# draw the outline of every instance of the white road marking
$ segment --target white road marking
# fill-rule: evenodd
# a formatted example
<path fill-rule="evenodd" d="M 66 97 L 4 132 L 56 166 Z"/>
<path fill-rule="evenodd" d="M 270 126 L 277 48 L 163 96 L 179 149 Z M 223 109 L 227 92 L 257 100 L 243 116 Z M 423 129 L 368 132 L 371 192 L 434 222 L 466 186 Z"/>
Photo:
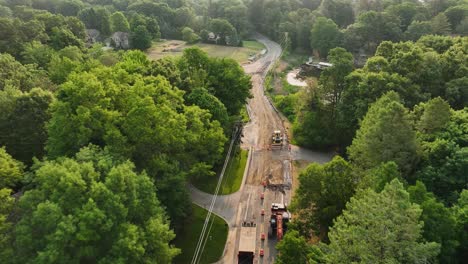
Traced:
<path fill-rule="evenodd" d="M 249 205 L 250 204 L 249 201 L 250 203 L 251 194 L 250 192 L 248 197 L 246 211 L 245 213 L 244 220 L 245 222 L 247 217 Z"/>

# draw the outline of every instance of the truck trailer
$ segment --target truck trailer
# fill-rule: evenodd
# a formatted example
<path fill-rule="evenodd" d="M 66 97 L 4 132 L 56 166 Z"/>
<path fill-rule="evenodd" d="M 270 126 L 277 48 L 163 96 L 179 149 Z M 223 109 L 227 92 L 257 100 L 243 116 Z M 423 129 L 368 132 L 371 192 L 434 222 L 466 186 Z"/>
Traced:
<path fill-rule="evenodd" d="M 256 224 L 252 222 L 243 222 L 241 228 L 238 257 L 238 264 L 253 264 L 255 255 L 256 248 L 256 244 L 257 232 Z"/>

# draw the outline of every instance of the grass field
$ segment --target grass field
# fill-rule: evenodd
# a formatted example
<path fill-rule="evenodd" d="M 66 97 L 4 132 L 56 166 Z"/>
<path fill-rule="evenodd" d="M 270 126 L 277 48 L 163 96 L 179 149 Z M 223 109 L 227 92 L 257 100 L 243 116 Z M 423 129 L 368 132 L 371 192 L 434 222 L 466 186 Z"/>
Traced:
<path fill-rule="evenodd" d="M 185 225 L 185 229 L 176 237 L 175 242 L 176 247 L 181 249 L 182 253 L 174 259 L 173 263 L 178 264 L 183 264 L 190 263 L 194 253 L 207 213 L 207 210 L 193 204 L 193 213 L 191 217 L 187 219 L 187 225 Z M 227 238 L 228 231 L 228 227 L 225 221 L 221 218 L 213 214 L 212 215 L 209 224 L 214 220 L 210 233 L 206 235 L 208 239 L 205 248 L 201 257 L 200 263 L 212 263 L 220 259 L 222 255 Z"/>
<path fill-rule="evenodd" d="M 216 45 L 211 44 L 199 43 L 191 45 L 179 40 L 168 40 L 160 42 L 155 42 L 151 48 L 149 49 L 147 53 L 150 59 L 159 59 L 166 56 L 180 56 L 185 48 L 197 46 L 208 53 L 210 56 L 217 57 L 227 57 L 232 58 L 241 63 L 247 62 L 249 57 L 260 52 L 260 51 L 266 47 L 263 44 L 256 41 L 243 41 L 244 47 L 235 47 Z"/>
<path fill-rule="evenodd" d="M 244 172 L 246 165 L 248 154 L 248 150 L 245 150 L 238 148 L 234 156 L 230 160 L 220 187 L 219 194 L 224 195 L 233 193 L 239 190 L 240 186 L 242 182 Z M 193 182 L 194 186 L 203 191 L 209 193 L 214 193 L 218 181 L 218 177 L 214 177 L 208 181 L 200 182 Z"/>

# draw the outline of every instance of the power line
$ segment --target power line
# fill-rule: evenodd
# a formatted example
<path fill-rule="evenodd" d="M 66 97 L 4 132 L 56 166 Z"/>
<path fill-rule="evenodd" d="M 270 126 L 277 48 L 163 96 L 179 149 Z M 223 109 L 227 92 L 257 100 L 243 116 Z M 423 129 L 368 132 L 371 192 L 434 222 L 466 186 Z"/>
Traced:
<path fill-rule="evenodd" d="M 206 217 L 204 223 L 194 254 L 191 263 L 194 264 L 198 263 L 200 257 L 201 259 L 202 245 L 204 249 L 203 243 L 209 222 L 219 191 L 224 175 L 226 169 L 229 161 L 234 143 L 237 138 L 240 134 L 240 130 L 237 126 L 233 132 L 232 137 L 226 158 L 221 172 L 218 181 L 210 206 Z"/>

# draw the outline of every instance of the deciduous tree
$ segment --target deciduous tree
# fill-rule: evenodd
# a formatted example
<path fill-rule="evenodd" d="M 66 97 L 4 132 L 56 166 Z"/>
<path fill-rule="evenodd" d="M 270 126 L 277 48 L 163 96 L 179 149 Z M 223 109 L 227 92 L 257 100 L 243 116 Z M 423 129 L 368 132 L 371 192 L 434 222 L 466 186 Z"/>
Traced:
<path fill-rule="evenodd" d="M 120 162 L 107 153 L 99 150 L 95 147 L 87 147 L 77 154 L 75 159 L 61 158 L 55 161 L 48 161 L 35 165 L 39 167 L 34 171 L 33 181 L 36 188 L 25 193 L 21 199 L 19 205 L 24 215 L 16 227 L 16 248 L 18 260 L 33 263 L 41 262 L 98 263 L 132 262 L 143 263 L 157 260 L 161 263 L 171 263 L 172 258 L 180 252 L 168 244 L 175 237 L 170 228 L 164 212 L 156 196 L 154 184 L 145 173 L 136 173 L 134 165 L 130 161 Z"/>

